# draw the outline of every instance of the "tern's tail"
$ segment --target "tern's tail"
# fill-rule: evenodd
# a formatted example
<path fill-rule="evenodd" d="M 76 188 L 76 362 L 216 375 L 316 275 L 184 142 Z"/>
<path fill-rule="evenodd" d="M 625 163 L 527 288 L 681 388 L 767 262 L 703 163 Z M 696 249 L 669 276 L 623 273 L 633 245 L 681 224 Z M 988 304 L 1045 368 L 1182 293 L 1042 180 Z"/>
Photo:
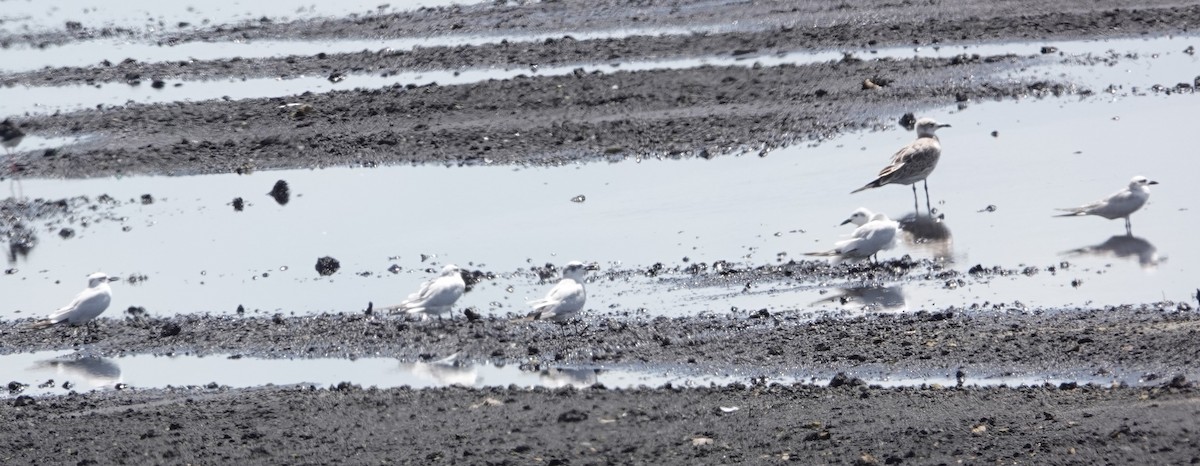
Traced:
<path fill-rule="evenodd" d="M 50 327 L 56 325 L 58 322 L 53 321 L 49 319 L 43 319 L 32 323 L 31 327 L 35 329 L 42 329 Z"/>
<path fill-rule="evenodd" d="M 1055 210 L 1069 212 L 1064 214 L 1054 215 L 1054 217 L 1068 217 L 1088 215 L 1085 211 L 1077 208 L 1059 208 Z"/>
<path fill-rule="evenodd" d="M 536 311 L 529 314 L 521 317 L 517 317 L 509 320 L 509 322 L 530 322 L 538 320 L 539 315 Z"/>
<path fill-rule="evenodd" d="M 808 252 L 803 254 L 807 256 L 827 257 L 834 256 L 838 255 L 838 251 L 834 250 L 829 251 L 817 252 Z"/>

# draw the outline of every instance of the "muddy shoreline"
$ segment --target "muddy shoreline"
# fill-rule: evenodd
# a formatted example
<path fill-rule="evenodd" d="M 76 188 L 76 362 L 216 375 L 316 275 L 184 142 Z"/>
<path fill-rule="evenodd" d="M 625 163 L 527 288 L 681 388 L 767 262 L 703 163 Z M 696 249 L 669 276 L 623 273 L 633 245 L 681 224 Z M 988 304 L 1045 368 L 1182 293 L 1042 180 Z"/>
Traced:
<path fill-rule="evenodd" d="M 899 45 L 931 45 L 941 41 L 1073 38 L 1123 36 L 1193 29 L 1197 5 L 1163 0 L 1140 2 L 1135 9 L 1120 1 L 1058 0 L 1051 9 L 1043 2 L 1023 0 L 993 4 L 978 2 L 950 5 L 935 3 L 925 5 L 881 0 L 850 0 L 834 4 L 818 3 L 799 4 L 785 0 L 761 0 L 749 2 L 681 2 L 662 0 L 631 2 L 603 0 L 585 3 L 560 1 L 538 2 L 502 1 L 337 18 L 279 21 L 265 17 L 232 24 L 202 25 L 201 21 L 171 25 L 153 32 L 128 28 L 65 24 L 61 30 L 0 34 L 0 43 L 7 47 L 22 45 L 45 47 L 79 41 L 101 39 L 144 40 L 167 46 L 191 42 L 211 42 L 237 40 L 322 40 L 352 38 L 380 39 L 474 34 L 493 35 L 543 34 L 561 31 L 643 30 L 654 36 L 656 30 L 682 29 L 692 31 L 730 32 L 747 36 L 742 42 L 754 43 L 755 34 L 767 29 L 770 39 L 786 43 L 801 37 L 800 47 Z"/>
<path fill-rule="evenodd" d="M 1079 464 L 1112 463 L 1180 464 L 1200 461 L 1191 435 L 1200 425 L 1194 380 L 1200 318 L 1191 303 L 1164 302 L 1100 308 L 1028 309 L 1014 296 L 1003 303 L 981 303 L 967 308 L 926 306 L 905 313 L 813 318 L 799 302 L 790 310 L 652 319 L 633 310 L 565 325 L 510 322 L 500 319 L 407 322 L 357 309 L 311 316 L 249 316 L 108 314 L 91 328 L 29 329 L 30 319 L 0 321 L 0 354 L 72 349 L 104 356 L 143 354 L 237 355 L 266 358 L 385 357 L 417 362 L 458 353 L 466 361 L 530 365 L 668 365 L 702 372 L 744 368 L 772 371 L 805 367 L 851 371 L 872 367 L 965 371 L 967 378 L 990 371 L 1038 372 L 1068 368 L 1105 377 L 1163 381 L 1158 387 L 1074 385 L 981 388 L 752 385 L 614 390 L 599 387 L 553 390 L 516 387 L 364 390 L 350 382 L 336 387 L 130 388 L 46 397 L 16 396 L 0 399 L 0 462 L 41 464 L 188 463 L 716 464 L 793 462 L 846 464 L 1031 463 Z M 746 66 L 538 76 L 451 86 L 402 84 L 380 89 L 352 89 L 354 72 L 380 73 L 402 68 L 626 62 L 643 58 L 770 54 L 776 51 L 1186 34 L 1195 30 L 1200 5 L 1157 2 L 1130 10 L 1121 2 L 972 2 L 926 5 L 865 0 L 791 7 L 795 2 L 684 3 L 650 0 L 631 7 L 618 2 L 502 2 L 337 20 L 269 21 L 179 31 L 151 39 L 175 43 L 210 40 L 404 37 L 421 34 L 610 29 L 617 25 L 705 27 L 737 20 L 746 24 L 689 38 L 644 36 L 609 40 L 572 39 L 380 53 L 211 61 L 192 65 L 135 63 L 1 75 L 6 84 L 114 82 L 241 77 L 348 72 L 347 90 L 289 97 L 106 107 L 49 115 L 13 115 L 26 132 L 49 135 L 98 135 L 82 145 L 19 155 L 19 176 L 84 178 L 134 174 L 170 175 L 389 164 L 559 164 L 594 161 L 627 162 L 640 157 L 712 157 L 736 152 L 769 156 L 775 147 L 821 141 L 847 131 L 891 127 L 904 113 L 989 100 L 1087 95 L 1098 91 L 1063 82 L 1012 81 L 1008 74 L 1056 58 L 1052 55 L 863 60 L 854 57 L 815 65 Z M 834 270 L 803 266 L 706 274 L 695 285 L 737 287 L 756 280 L 819 279 Z M 56 44 L 103 36 L 146 39 L 139 32 L 82 28 L 0 38 L 6 44 Z M 50 223 L 96 203 L 80 199 L 43 205 Z M 921 280 L 958 280 L 920 265 Z M 982 268 L 972 274 L 1005 276 L 1013 271 Z M 915 272 L 887 269 L 877 275 L 892 278 Z M 857 270 L 846 276 L 875 276 L 875 270 Z"/>
<path fill-rule="evenodd" d="M 1006 367 L 1017 373 L 1070 368 L 1100 375 L 1115 373 L 1177 375 L 1200 355 L 1189 343 L 1200 326 L 1200 318 L 1189 303 L 1161 303 L 1093 309 L 1023 309 L 1019 303 L 983 304 L 966 308 L 846 317 L 814 317 L 798 312 L 745 311 L 736 314 L 673 318 L 636 316 L 590 318 L 572 323 L 520 322 L 498 317 L 464 318 L 416 322 L 377 313 L 353 312 L 292 317 L 184 315 L 160 318 L 131 315 L 122 320 L 106 318 L 89 327 L 56 327 L 46 330 L 31 329 L 32 319 L 0 321 L 0 353 L 73 349 L 105 357 L 138 354 L 228 355 L 265 358 L 342 358 L 385 357 L 411 361 L 439 359 L 458 353 L 458 360 L 499 364 L 544 364 L 575 365 L 632 364 L 680 365 L 707 373 L 741 367 L 770 371 L 817 367 L 843 371 L 862 366 L 900 367 L 918 370 Z"/>
<path fill-rule="evenodd" d="M 0 410 L 0 460 L 32 464 L 66 462 L 83 464 L 236 462 L 242 464 L 400 463 L 405 464 L 769 464 L 792 461 L 828 464 L 930 464 L 1024 462 L 1064 464 L 1141 463 L 1185 464 L 1197 461 L 1192 432 L 1197 391 L 1185 382 L 1156 388 L 1052 387 L 973 389 L 916 388 L 887 390 L 848 385 L 836 388 L 779 385 L 655 390 L 611 390 L 600 388 L 545 390 L 482 389 L 366 390 L 348 385 L 330 389 L 276 388 L 225 391 L 183 389 L 97 393 L 36 400 L 31 404 Z M 106 441 L 96 441 L 96 425 L 103 425 Z M 39 432 L 54 431 L 56 442 L 46 442 Z"/>
<path fill-rule="evenodd" d="M 805 322 L 785 313 L 750 318 L 719 316 L 666 319 L 594 319 L 570 325 L 501 322 L 497 320 L 412 323 L 354 315 L 231 318 L 180 316 L 163 319 L 105 319 L 93 329 L 56 328 L 48 332 L 30 332 L 27 320 L 0 322 L 0 352 L 78 347 L 92 354 L 233 354 L 260 357 L 393 357 L 424 361 L 459 351 L 465 359 L 520 364 L 535 370 L 543 364 L 680 364 L 708 372 L 738 366 L 750 379 L 722 387 L 611 389 L 598 385 L 581 388 L 364 388 L 349 382 L 328 387 L 296 386 L 232 389 L 215 382 L 206 386 L 152 389 L 130 387 L 48 397 L 11 396 L 0 402 L 0 441 L 5 461 L 93 462 L 234 461 L 257 464 L 296 460 L 309 453 L 356 462 L 503 464 L 587 464 L 609 462 L 640 464 L 807 462 L 858 464 L 912 464 L 1012 460 L 1074 464 L 1114 461 L 1184 463 L 1197 460 L 1188 435 L 1196 425 L 1194 407 L 1200 395 L 1184 374 L 1200 354 L 1190 349 L 1200 318 L 1181 302 L 1116 308 L 1031 311 L 962 309 Z M 768 373 L 798 365 L 855 371 L 869 366 L 954 369 L 964 376 L 968 387 L 871 388 L 853 377 L 827 387 L 754 383 L 754 367 Z M 970 388 L 971 381 L 990 366 L 1018 372 L 1082 367 L 1103 378 L 1162 381 L 1139 387 L 1063 383 L 1023 387 Z M 42 431 L 56 432 L 56 443 L 38 440 Z"/>
<path fill-rule="evenodd" d="M 581 161 L 620 160 L 644 157 L 709 157 L 745 151 L 766 155 L 770 149 L 799 142 L 819 141 L 849 130 L 893 125 L 905 113 L 935 106 L 1005 98 L 1051 96 L 1091 91 L 1043 81 L 971 80 L 970 76 L 998 76 L 1007 70 L 1036 63 L 1040 58 L 967 56 L 962 58 L 864 61 L 856 59 L 814 65 L 767 67 L 703 67 L 699 69 L 575 74 L 566 76 L 530 77 L 452 86 L 425 85 L 339 91 L 282 98 L 130 106 L 33 118 L 21 122 L 30 131 L 70 135 L 121 135 L 20 159 L 23 176 L 88 177 L 137 174 L 180 175 L 338 166 L 368 166 L 411 163 L 551 165 Z M 864 80 L 882 81 L 886 86 L 864 89 Z"/>
<path fill-rule="evenodd" d="M 964 56 L 941 59 L 869 60 L 853 57 L 834 62 L 795 66 L 742 66 L 648 71 L 539 76 L 533 66 L 585 63 L 617 64 L 642 59 L 728 55 L 751 57 L 796 50 L 972 43 L 987 40 L 1120 37 L 1188 32 L 1196 6 L 1125 9 L 1070 3 L 1059 13 L 1014 16 L 1003 8 L 946 21 L 933 10 L 904 13 L 868 2 L 863 7 L 884 7 L 877 22 L 832 21 L 836 26 L 772 26 L 771 30 L 727 32 L 696 36 L 637 36 L 621 39 L 573 40 L 421 48 L 411 51 L 148 64 L 134 62 L 79 68 L 58 68 L 0 76 L 5 85 L 90 84 L 153 86 L 162 94 L 186 92 L 179 79 L 233 79 L 269 76 L 344 76 L 347 90 L 289 97 L 131 105 L 60 114 L 21 116 L 16 119 L 29 132 L 61 136 L 96 136 L 89 143 L 19 156 L 20 176 L 71 178 L 137 174 L 181 175 L 338 166 L 422 163 L 463 164 L 550 164 L 649 157 L 706 157 L 745 152 L 766 154 L 775 147 L 820 140 L 851 130 L 889 126 L 904 113 L 989 100 L 1094 93 L 1066 82 L 1012 81 L 1007 74 L 1036 65 L 1052 56 Z M 410 83 L 375 89 L 352 89 L 356 74 L 387 74 L 410 69 L 454 69 L 501 66 L 531 67 L 526 77 L 448 86 Z M 259 37 L 305 38 L 310 22 L 263 26 Z M 374 37 L 372 18 L 329 26 L 341 37 Z M 614 12 L 598 8 L 589 15 L 608 18 Z M 779 14 L 770 3 L 749 8 Z M 976 14 L 994 7 L 977 5 L 968 10 Z M 512 11 L 483 9 L 506 18 Z M 550 3 L 519 8 L 560 8 Z"/>
<path fill-rule="evenodd" d="M 134 60 L 97 62 L 86 67 L 53 68 L 0 75 L 0 85 L 51 85 L 113 83 L 148 86 L 161 79 L 166 87 L 179 80 L 280 77 L 322 75 L 385 74 L 403 71 L 452 70 L 496 67 L 529 68 L 532 76 L 538 67 L 601 63 L 619 66 L 622 62 L 720 56 L 753 58 L 802 50 L 860 50 L 859 56 L 870 57 L 867 51 L 881 48 L 965 45 L 998 40 L 1012 40 L 1008 33 L 1012 25 L 996 23 L 989 18 L 969 17 L 960 22 L 928 21 L 928 17 L 901 23 L 840 24 L 824 27 L 796 23 L 771 27 L 763 31 L 720 32 L 667 35 L 637 35 L 619 38 L 577 39 L 568 33 L 535 41 L 519 41 L 474 45 L 417 47 L 411 50 L 366 50 L 355 53 L 319 53 L 269 58 L 231 57 L 227 59 L 144 63 Z M 1100 14 L 1050 13 L 1025 19 L 1031 24 L 1051 25 L 1034 36 L 1024 36 L 1022 40 L 1035 41 L 1135 37 L 1156 33 L 1162 25 L 1175 26 L 1188 33 L 1191 19 L 1200 14 L 1200 6 L 1176 8 L 1117 9 Z M 359 37 L 353 30 L 312 37 L 285 32 L 267 32 L 237 39 L 307 39 Z M 167 42 L 213 41 L 211 36 L 185 36 Z M 288 29 L 306 31 L 304 23 L 288 25 Z"/>

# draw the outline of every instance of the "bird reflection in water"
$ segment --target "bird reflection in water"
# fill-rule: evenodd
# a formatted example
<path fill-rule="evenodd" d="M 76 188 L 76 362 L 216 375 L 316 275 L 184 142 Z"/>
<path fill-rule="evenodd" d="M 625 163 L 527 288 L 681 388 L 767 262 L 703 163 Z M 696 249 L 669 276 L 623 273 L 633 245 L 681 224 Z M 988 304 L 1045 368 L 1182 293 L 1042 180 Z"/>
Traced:
<path fill-rule="evenodd" d="M 934 260 L 951 262 L 953 257 L 953 238 L 950 230 L 940 216 L 934 217 L 914 213 L 905 216 L 899 220 L 903 240 L 910 248 L 928 251 Z"/>
<path fill-rule="evenodd" d="M 1154 268 L 1161 262 L 1165 261 L 1166 257 L 1160 257 L 1155 246 L 1145 239 L 1129 235 L 1117 235 L 1109 238 L 1100 244 L 1083 247 L 1064 252 L 1064 254 L 1079 256 L 1084 255 L 1091 255 L 1099 257 L 1111 256 L 1123 259 L 1136 259 L 1143 268 Z"/>
<path fill-rule="evenodd" d="M 73 359 L 55 359 L 39 361 L 35 363 L 34 369 L 39 370 L 54 371 L 58 377 L 75 382 L 84 387 L 89 388 L 111 387 L 122 381 L 121 369 L 113 360 L 92 356 L 86 356 Z"/>
<path fill-rule="evenodd" d="M 539 376 L 540 382 L 542 386 L 550 388 L 559 388 L 569 386 L 578 388 L 589 387 L 597 383 L 597 375 L 600 370 L 587 368 L 551 368 L 540 371 Z"/>
<path fill-rule="evenodd" d="M 448 357 L 432 362 L 401 363 L 402 369 L 422 379 L 434 381 L 442 385 L 460 385 L 468 387 L 474 386 L 480 379 L 476 366 L 456 361 L 458 354 L 456 353 Z"/>
<path fill-rule="evenodd" d="M 903 311 L 909 309 L 901 286 L 886 287 L 882 286 L 858 286 L 838 289 L 835 295 L 822 299 L 812 304 L 835 303 L 847 308 L 871 312 L 890 311 Z"/>
<path fill-rule="evenodd" d="M 6 234 L 8 244 L 7 257 L 7 261 L 9 265 L 15 265 L 19 259 L 27 260 L 29 254 L 36 245 L 38 241 L 36 236 L 33 231 L 24 228 L 23 225 L 18 224 L 14 229 Z"/>

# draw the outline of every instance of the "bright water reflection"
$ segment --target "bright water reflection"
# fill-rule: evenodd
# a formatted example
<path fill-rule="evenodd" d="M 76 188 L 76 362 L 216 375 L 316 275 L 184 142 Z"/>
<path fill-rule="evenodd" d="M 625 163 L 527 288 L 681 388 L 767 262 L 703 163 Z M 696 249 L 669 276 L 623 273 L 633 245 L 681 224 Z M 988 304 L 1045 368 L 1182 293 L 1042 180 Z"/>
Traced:
<path fill-rule="evenodd" d="M 1109 256 L 1121 259 L 1126 259 L 1135 261 L 1145 268 L 1153 268 L 1167 259 L 1158 255 L 1156 247 L 1146 239 L 1129 235 L 1115 235 L 1098 244 L 1074 249 L 1065 253 L 1071 255 L 1092 255 L 1103 259 Z"/>
<path fill-rule="evenodd" d="M 41 242 L 6 275 L 0 275 L 0 318 L 38 316 L 66 303 L 86 274 L 100 270 L 119 276 L 144 273 L 149 279 L 137 285 L 115 282 L 113 316 L 129 306 L 143 306 L 152 314 L 234 311 L 240 304 L 267 312 L 358 311 L 371 300 L 378 306 L 395 304 L 433 273 L 424 270 L 446 262 L 503 274 L 536 265 L 574 260 L 597 261 L 607 270 L 721 260 L 761 265 L 798 257 L 801 252 L 824 249 L 846 230 L 835 225 L 859 205 L 903 219 L 912 202 L 907 187 L 890 186 L 850 195 L 911 134 L 900 130 L 849 135 L 831 143 L 778 150 L 763 158 L 749 156 L 572 165 L 551 168 L 398 166 L 370 169 L 298 170 L 237 175 L 71 180 L 23 180 L 26 195 L 47 198 L 108 194 L 117 199 L 133 199 L 150 192 L 154 204 L 129 203 L 113 209 L 122 220 L 77 224 L 75 238 L 60 239 L 56 229 L 36 231 Z M 1186 213 L 1200 196 L 1200 185 L 1190 182 L 1191 115 L 1199 102 L 1190 95 L 1073 100 L 1050 99 L 986 104 L 930 114 L 955 126 L 943 135 L 944 155 L 929 184 L 944 228 L 953 230 L 953 247 L 917 242 L 882 255 L 939 258 L 963 274 L 975 264 L 1030 272 L 1002 277 L 967 277 L 964 282 L 918 281 L 904 285 L 910 309 L 1020 300 L 1027 307 L 1189 300 L 1200 255 L 1189 233 L 1200 228 L 1200 220 Z M 589 313 L 645 310 L 670 315 L 737 309 L 794 309 L 825 297 L 814 283 L 784 281 L 753 283 L 751 289 L 662 289 L 655 278 L 606 277 L 603 269 L 588 286 Z M 1138 262 L 1093 254 L 1063 254 L 1124 231 L 1122 223 L 1098 218 L 1056 219 L 1052 209 L 1125 183 L 1134 174 L 1150 175 L 1159 181 L 1147 206 L 1135 214 L 1139 237 L 1153 239 L 1157 267 L 1144 271 Z M 550 286 L 524 273 L 485 282 L 459 302 L 484 312 L 525 313 L 525 302 L 542 296 Z M 278 178 L 292 185 L 293 201 L 283 207 L 265 195 Z M 342 272 L 319 278 L 312 265 L 325 254 L 341 260 Z M 429 197 L 445 187 L 473 187 L 474 196 Z M 236 213 L 229 203 L 237 196 L 247 199 L 245 211 Z M 832 283 L 828 287 L 889 286 L 894 284 Z M 586 202 L 570 201 L 582 193 Z"/>
<path fill-rule="evenodd" d="M 908 248 L 921 250 L 931 258 L 940 261 L 952 261 L 954 256 L 953 249 L 953 236 L 944 219 L 936 218 L 924 214 L 918 215 L 914 213 L 903 217 L 897 221 L 901 224 L 902 232 L 900 238 Z"/>
<path fill-rule="evenodd" d="M 689 368 L 621 367 L 558 367 L 526 369 L 513 365 L 455 362 L 453 357 L 433 362 L 400 362 L 389 358 L 337 359 L 261 359 L 221 356 L 155 356 L 143 355 L 108 358 L 81 355 L 60 351 L 0 356 L 0 379 L 25 384 L 22 390 L 0 390 L 0 398 L 21 394 L 50 395 L 97 389 L 114 389 L 118 386 L 140 389 L 174 387 L 246 387 L 301 384 L 327 387 L 347 382 L 365 387 L 386 388 L 404 386 L 416 389 L 456 385 L 468 387 L 588 387 L 599 383 L 610 389 L 639 387 L 728 385 L 733 383 L 828 384 L 837 371 L 829 369 L 799 369 L 775 372 L 747 368 L 716 373 L 699 373 Z M 972 369 L 970 376 L 962 380 L 962 386 L 1012 386 L 1067 382 L 1107 384 L 1121 382 L 1135 385 L 1162 383 L 1140 380 L 1141 373 L 1100 376 L 1090 375 L 1086 370 L 1067 370 L 1050 373 L 1014 373 L 1002 371 L 994 374 L 985 369 Z M 922 371 L 903 371 L 865 366 L 847 375 L 863 379 L 867 384 L 891 387 L 933 385 L 952 387 L 959 384 L 954 370 Z"/>
<path fill-rule="evenodd" d="M 908 305 L 902 286 L 890 286 L 868 285 L 866 286 L 850 286 L 834 290 L 829 296 L 813 303 L 814 305 L 829 304 L 839 305 L 848 310 L 868 312 L 891 312 L 908 310 Z"/>

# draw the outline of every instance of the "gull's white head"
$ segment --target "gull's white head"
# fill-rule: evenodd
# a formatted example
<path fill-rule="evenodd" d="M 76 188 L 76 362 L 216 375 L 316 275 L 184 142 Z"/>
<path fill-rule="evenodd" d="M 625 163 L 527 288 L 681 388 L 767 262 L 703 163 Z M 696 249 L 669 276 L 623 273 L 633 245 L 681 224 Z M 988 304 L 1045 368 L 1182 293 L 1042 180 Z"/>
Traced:
<path fill-rule="evenodd" d="M 583 281 L 588 270 L 594 270 L 598 268 L 593 265 L 586 264 L 579 261 L 571 261 L 564 266 L 562 270 L 562 277 L 571 279 L 579 282 Z"/>
<path fill-rule="evenodd" d="M 457 266 L 453 264 L 446 264 L 442 269 L 440 276 L 450 276 L 458 274 L 461 274 L 461 269 Z"/>
<path fill-rule="evenodd" d="M 1147 190 L 1146 186 L 1151 185 L 1155 185 L 1159 182 L 1150 180 L 1144 176 L 1139 175 L 1132 178 L 1129 185 L 1130 188 L 1136 190 L 1138 189 Z"/>
<path fill-rule="evenodd" d="M 98 272 L 92 274 L 88 276 L 88 287 L 92 288 L 100 285 L 101 284 L 106 283 L 110 280 L 109 276 L 102 272 Z"/>
<path fill-rule="evenodd" d="M 931 118 L 924 117 L 917 120 L 915 127 L 919 137 L 933 137 L 937 129 L 952 126 L 948 124 L 942 124 Z"/>
<path fill-rule="evenodd" d="M 860 207 L 853 212 L 850 217 L 841 223 L 840 225 L 845 225 L 849 223 L 852 223 L 858 226 L 862 226 L 870 220 L 874 213 L 864 207 Z"/>

